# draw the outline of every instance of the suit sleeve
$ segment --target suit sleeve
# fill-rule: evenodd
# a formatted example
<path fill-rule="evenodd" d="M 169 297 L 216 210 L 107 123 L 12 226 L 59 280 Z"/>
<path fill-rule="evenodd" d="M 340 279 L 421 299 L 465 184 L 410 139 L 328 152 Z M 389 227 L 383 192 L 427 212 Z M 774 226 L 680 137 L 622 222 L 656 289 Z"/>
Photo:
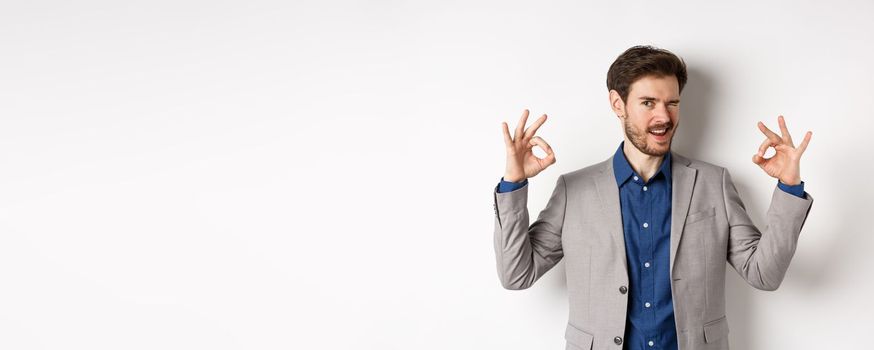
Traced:
<path fill-rule="evenodd" d="M 797 185 L 789 185 L 785 184 L 778 180 L 778 187 L 785 192 L 795 195 L 796 197 L 805 198 L 804 193 L 805 193 L 804 188 L 804 182 L 802 181 Z"/>
<path fill-rule="evenodd" d="M 806 193 L 805 197 L 799 197 L 775 187 L 770 205 L 766 215 L 766 226 L 763 233 L 753 224 L 727 170 L 723 169 L 723 189 L 729 227 L 728 259 L 733 268 L 751 285 L 758 289 L 772 291 L 778 288 L 784 277 L 795 251 L 800 233 L 813 202 L 813 197 Z"/>
<path fill-rule="evenodd" d="M 527 184 L 529 180 L 525 179 L 520 182 L 513 182 L 505 181 L 502 177 L 497 188 L 497 192 L 500 193 L 510 192 L 520 188 Z"/>
<path fill-rule="evenodd" d="M 499 193 L 497 187 L 493 190 L 495 211 L 494 245 L 498 275 L 504 288 L 515 290 L 528 288 L 563 258 L 561 235 L 567 199 L 566 194 L 566 187 L 563 176 L 559 176 L 557 183 L 545 209 L 541 211 L 536 221 L 529 226 L 529 214 L 527 209 L 528 185 L 510 192 Z"/>

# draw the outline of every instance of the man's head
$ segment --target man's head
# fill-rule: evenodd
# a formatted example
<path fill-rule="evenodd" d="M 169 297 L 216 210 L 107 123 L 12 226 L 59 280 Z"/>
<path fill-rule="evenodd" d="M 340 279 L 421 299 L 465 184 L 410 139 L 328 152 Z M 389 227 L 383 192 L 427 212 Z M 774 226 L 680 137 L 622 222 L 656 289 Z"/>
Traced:
<path fill-rule="evenodd" d="M 611 106 L 621 121 L 627 141 L 644 154 L 658 156 L 666 154 L 670 149 L 672 138 L 679 123 L 679 106 L 680 94 L 687 80 L 686 66 L 682 60 L 669 51 L 649 46 L 634 46 L 623 53 L 615 60 L 608 71 L 607 84 Z M 658 133 L 664 129 L 664 134 Z"/>

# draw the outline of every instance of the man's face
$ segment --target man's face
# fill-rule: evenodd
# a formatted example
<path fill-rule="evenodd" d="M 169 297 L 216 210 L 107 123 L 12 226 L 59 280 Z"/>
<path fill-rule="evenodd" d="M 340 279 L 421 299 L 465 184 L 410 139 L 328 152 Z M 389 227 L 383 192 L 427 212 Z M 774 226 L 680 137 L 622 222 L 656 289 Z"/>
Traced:
<path fill-rule="evenodd" d="M 679 104 L 680 100 L 679 83 L 674 75 L 660 77 L 654 76 L 647 76 L 639 79 L 632 83 L 627 99 L 624 104 L 618 94 L 611 91 L 611 98 L 614 110 L 620 115 L 627 140 L 631 142 L 633 146 L 645 154 L 653 156 L 661 156 L 666 154 L 670 149 L 672 138 L 679 123 Z"/>

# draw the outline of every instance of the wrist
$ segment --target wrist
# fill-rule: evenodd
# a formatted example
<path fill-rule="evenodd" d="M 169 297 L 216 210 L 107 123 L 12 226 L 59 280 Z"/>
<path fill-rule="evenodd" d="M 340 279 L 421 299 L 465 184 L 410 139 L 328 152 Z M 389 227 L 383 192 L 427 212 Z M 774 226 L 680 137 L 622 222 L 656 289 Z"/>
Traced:
<path fill-rule="evenodd" d="M 524 176 L 523 178 L 514 177 L 505 175 L 503 178 L 503 181 L 511 182 L 515 183 L 519 183 L 524 181 L 525 180 Z"/>
<path fill-rule="evenodd" d="M 786 185 L 793 186 L 795 186 L 801 184 L 801 182 L 800 178 L 795 178 L 793 179 L 786 180 L 782 179 L 777 179 L 782 183 Z"/>

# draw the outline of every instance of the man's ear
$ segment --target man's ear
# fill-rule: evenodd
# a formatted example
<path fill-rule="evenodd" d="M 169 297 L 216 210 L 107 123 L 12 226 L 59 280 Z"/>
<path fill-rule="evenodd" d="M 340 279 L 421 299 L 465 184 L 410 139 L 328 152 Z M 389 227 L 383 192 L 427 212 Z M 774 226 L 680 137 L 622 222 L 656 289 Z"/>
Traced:
<path fill-rule="evenodd" d="M 609 96 L 611 107 L 618 117 L 626 115 L 625 110 L 625 105 L 619 93 L 615 90 L 611 89 L 609 92 Z"/>

